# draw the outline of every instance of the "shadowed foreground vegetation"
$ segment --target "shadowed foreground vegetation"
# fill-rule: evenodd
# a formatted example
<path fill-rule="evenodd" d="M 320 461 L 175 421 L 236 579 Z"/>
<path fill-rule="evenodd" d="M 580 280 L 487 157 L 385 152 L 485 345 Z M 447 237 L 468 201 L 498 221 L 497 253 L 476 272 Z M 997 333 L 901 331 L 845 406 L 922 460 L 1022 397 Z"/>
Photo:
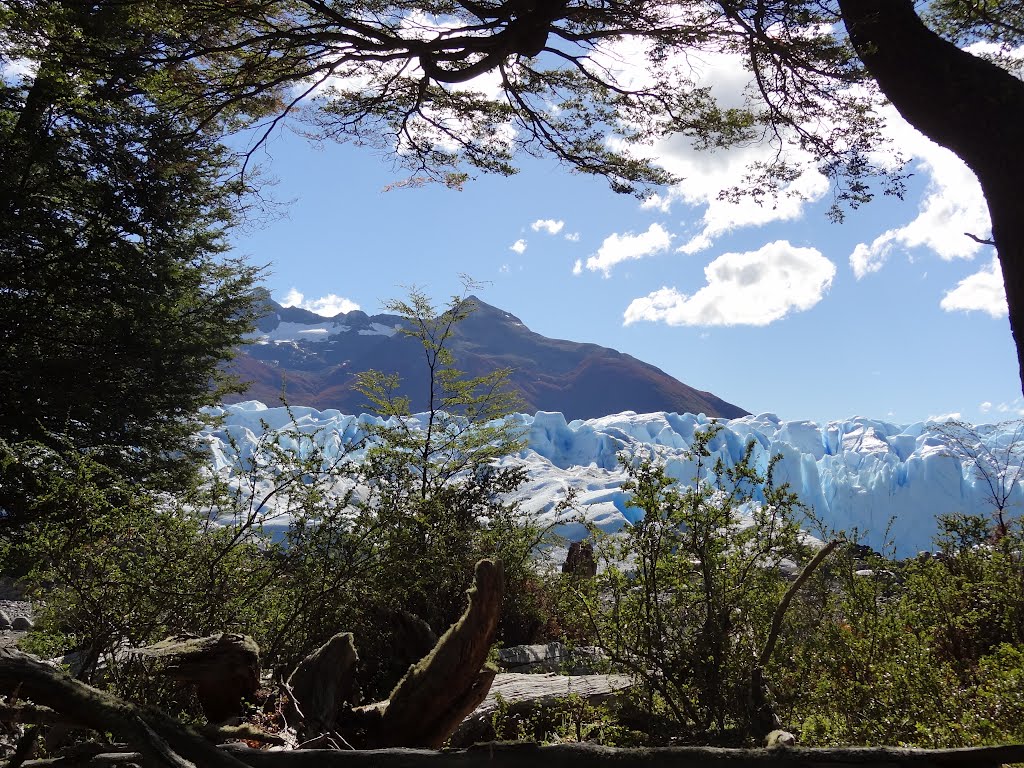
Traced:
<path fill-rule="evenodd" d="M 443 673 L 405 673 L 449 636 L 444 632 L 462 616 L 475 562 L 487 557 L 502 563 L 502 594 L 474 648 L 557 641 L 588 650 L 592 671 L 627 674 L 634 683 L 626 692 L 598 701 L 573 696 L 533 707 L 504 703 L 491 718 L 491 736 L 547 742 L 583 741 L 609 746 L 760 746 L 771 731 L 786 730 L 803 746 L 973 747 L 1024 741 L 1024 533 L 1014 517 L 947 517 L 932 553 L 896 562 L 833 533 L 823 548 L 800 532 L 810 522 L 793 494 L 747 456 L 735 465 L 709 464 L 718 436 L 714 428 L 696 436 L 691 451 L 692 481 L 673 481 L 652 455 L 622 456 L 633 504 L 645 515 L 617 536 L 592 535 L 598 568 L 556 573 L 541 555 L 550 535 L 506 498 L 524 479 L 518 463 L 501 459 L 519 450 L 519 438 L 499 418 L 515 404 L 503 394 L 504 371 L 474 379 L 457 371 L 444 343 L 471 307 L 459 296 L 440 312 L 417 291 L 391 308 L 406 315 L 431 371 L 433 407 L 414 424 L 388 376 L 368 374 L 362 384 L 380 413 L 393 418 L 371 434 L 362 461 L 328 460 L 310 436 L 268 433 L 238 480 L 213 475 L 179 493 L 154 492 L 90 453 L 27 442 L 2 444 L 0 488 L 21 506 L 3 530 L 3 566 L 37 599 L 37 625 L 20 646 L 43 657 L 59 657 L 77 680 L 189 726 L 231 718 L 254 729 L 248 741 L 324 746 L 440 746 L 462 715 L 417 741 L 380 724 L 412 690 L 459 693 L 463 715 L 482 700 L 490 684 L 482 656 L 464 655 Z M 197 666 L 165 650 L 202 637 L 245 637 L 249 686 L 210 709 L 208 664 Z M 83 726 L 80 714 L 16 708 L 17 673 L 8 669 L 4 720 L 29 724 L 20 738 L 51 755 L 94 742 L 97 737 L 56 725 L 64 718 Z M 343 680 L 310 711 L 295 686 L 305 680 Z M 53 701 L 34 697 L 27 682 L 19 697 L 60 709 Z M 25 671 L 29 662 L 11 651 L 4 663 Z"/>

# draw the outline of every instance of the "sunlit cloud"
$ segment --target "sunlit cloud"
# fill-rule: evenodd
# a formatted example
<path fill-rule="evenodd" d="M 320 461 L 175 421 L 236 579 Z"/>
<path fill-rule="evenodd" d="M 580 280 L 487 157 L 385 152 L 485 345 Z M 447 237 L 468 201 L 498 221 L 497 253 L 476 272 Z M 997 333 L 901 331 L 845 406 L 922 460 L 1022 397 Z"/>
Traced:
<path fill-rule="evenodd" d="M 665 251 L 669 248 L 673 236 L 659 224 L 654 223 L 644 232 L 637 234 L 631 232 L 623 234 L 614 233 L 605 238 L 597 253 L 586 260 L 585 267 L 591 271 L 601 271 L 606 278 L 610 276 L 612 268 L 623 261 L 641 259 Z"/>
<path fill-rule="evenodd" d="M 994 318 L 1006 317 L 1008 312 L 1001 269 L 997 257 L 993 256 L 989 264 L 978 272 L 961 280 L 955 288 L 947 292 L 940 303 L 940 307 L 948 312 L 959 311 L 982 311 Z"/>
<path fill-rule="evenodd" d="M 303 293 L 292 287 L 280 303 L 283 307 L 298 307 L 326 317 L 332 317 L 341 313 L 346 313 L 360 309 L 360 305 L 348 299 L 332 293 L 318 298 L 306 299 Z"/>
<path fill-rule="evenodd" d="M 554 235 L 558 234 L 564 228 L 564 221 L 560 220 L 546 219 L 535 220 L 530 226 L 534 232 L 545 231 L 549 234 Z"/>
<path fill-rule="evenodd" d="M 527 241 L 524 239 L 518 239 L 508 248 L 518 254 L 522 254 L 526 251 L 527 247 Z"/>
<path fill-rule="evenodd" d="M 706 285 L 690 296 L 668 286 L 631 302 L 624 315 L 625 324 L 647 321 L 686 326 L 718 326 L 741 325 L 764 326 L 783 318 L 792 312 L 807 310 L 819 303 L 831 286 L 836 273 L 835 265 L 814 248 L 797 247 L 784 240 L 767 244 L 755 252 L 726 253 L 713 260 L 705 269 Z"/>

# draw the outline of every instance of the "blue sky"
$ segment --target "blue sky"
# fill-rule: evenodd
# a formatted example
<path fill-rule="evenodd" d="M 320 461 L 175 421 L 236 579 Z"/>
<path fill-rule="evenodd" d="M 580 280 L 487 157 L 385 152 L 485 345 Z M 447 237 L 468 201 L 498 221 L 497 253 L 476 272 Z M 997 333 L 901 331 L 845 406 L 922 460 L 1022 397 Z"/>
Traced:
<path fill-rule="evenodd" d="M 539 334 L 611 346 L 653 364 L 690 385 L 710 391 L 753 412 L 775 411 L 782 419 L 831 420 L 861 415 L 905 424 L 954 412 L 975 423 L 1017 417 L 1022 406 L 1015 356 L 998 279 L 992 277 L 992 249 L 975 245 L 963 232 L 989 236 L 979 191 L 959 161 L 931 145 L 905 143 L 918 156 L 905 201 L 879 199 L 834 225 L 824 216 L 832 195 L 808 185 L 817 200 L 788 211 L 745 207 L 711 214 L 700 190 L 720 183 L 727 158 L 711 157 L 702 173 L 691 171 L 675 201 L 659 207 L 611 192 L 602 180 L 570 173 L 554 161 L 532 160 L 513 178 L 480 175 L 459 191 L 434 186 L 387 189 L 407 175 L 388 158 L 365 148 L 332 145 L 319 148 L 285 130 L 274 136 L 260 153 L 266 172 L 277 180 L 270 194 L 283 204 L 281 216 L 235 235 L 236 252 L 270 268 L 266 283 L 276 299 L 329 314 L 356 306 L 372 314 L 409 284 L 421 286 L 440 301 L 459 289 L 462 272 L 486 283 L 480 298 L 513 313 Z"/>

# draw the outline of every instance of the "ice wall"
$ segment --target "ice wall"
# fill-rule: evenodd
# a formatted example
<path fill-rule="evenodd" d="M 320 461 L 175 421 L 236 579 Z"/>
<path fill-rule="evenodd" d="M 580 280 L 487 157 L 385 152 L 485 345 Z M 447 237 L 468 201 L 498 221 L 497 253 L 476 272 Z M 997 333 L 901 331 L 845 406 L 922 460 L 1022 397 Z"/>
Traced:
<path fill-rule="evenodd" d="M 772 456 L 780 456 L 775 468 L 776 483 L 787 482 L 815 517 L 834 529 L 863 531 L 869 544 L 881 549 L 888 537 L 902 556 L 930 547 L 938 514 L 956 512 L 991 513 L 990 489 L 975 467 L 951 446 L 933 422 L 901 425 L 861 417 L 819 425 L 809 421 L 781 421 L 771 413 L 718 422 L 723 427 L 708 447 L 728 464 L 738 462 L 751 442 L 755 461 L 764 470 Z M 518 493 L 527 511 L 549 516 L 572 488 L 588 520 L 611 532 L 636 519 L 637 514 L 620 488 L 624 476 L 618 465 L 618 454 L 654 453 L 665 461 L 672 476 L 692 481 L 695 465 L 685 456 L 696 430 L 709 427 L 714 420 L 701 415 L 666 413 L 639 414 L 627 412 L 590 420 L 566 422 L 560 413 L 539 412 L 532 416 L 521 414 L 512 417 L 523 432 L 528 447 L 519 455 L 505 460 L 526 464 L 531 477 Z M 332 457 L 364 438 L 368 424 L 383 423 L 375 417 L 343 415 L 337 411 L 295 407 L 287 411 L 251 401 L 209 410 L 221 423 L 203 431 L 214 470 L 228 473 L 239 458 L 243 466 L 267 431 L 297 432 L 304 437 L 288 436 L 284 445 L 299 451 L 307 450 L 312 439 Z M 1004 446 L 1017 435 L 1008 429 L 978 427 L 988 445 Z M 1019 509 L 1024 495 L 1016 483 L 1010 497 L 1010 509 Z M 569 537 L 583 532 L 570 525 L 562 530 Z"/>

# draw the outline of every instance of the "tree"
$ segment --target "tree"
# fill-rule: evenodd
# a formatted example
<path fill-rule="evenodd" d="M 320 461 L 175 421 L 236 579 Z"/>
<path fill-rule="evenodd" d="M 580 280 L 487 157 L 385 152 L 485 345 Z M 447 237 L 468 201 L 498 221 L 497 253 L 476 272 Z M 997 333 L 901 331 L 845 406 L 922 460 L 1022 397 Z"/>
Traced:
<path fill-rule="evenodd" d="M 260 271 L 225 255 L 225 233 L 237 217 L 245 187 L 235 178 L 232 154 L 183 116 L 160 108 L 154 96 L 153 72 L 137 57 L 116 54 L 123 42 L 155 33 L 153 10 L 140 4 L 13 4 L 0 5 L 0 63 L 22 55 L 35 59 L 35 71 L 0 82 L 0 388 L 5 402 L 0 427 L 10 440 L 63 440 L 161 484 L 189 469 L 198 408 L 216 402 L 235 385 L 218 370 L 252 326 L 257 311 L 252 287 Z"/>
<path fill-rule="evenodd" d="M 161 83 L 160 104 L 210 125 L 229 119 L 237 126 L 278 107 L 262 136 L 287 115 L 303 108 L 317 137 L 370 143 L 394 152 L 414 172 L 410 184 L 433 178 L 460 187 L 471 168 L 512 174 L 515 154 L 550 152 L 573 169 L 607 176 L 615 190 L 641 193 L 671 177 L 630 149 L 672 134 L 688 135 L 700 150 L 769 139 L 779 150 L 775 159 L 752 168 L 746 188 L 727 192 L 760 195 L 779 190 L 796 172 L 786 150 L 808 151 L 836 186 L 836 213 L 872 199 L 879 180 L 885 192 L 901 192 L 901 173 L 873 166 L 868 154 L 880 144 L 875 84 L 913 126 L 960 156 L 979 177 L 989 205 L 1019 357 L 1024 365 L 1024 228 L 1016 200 L 1021 170 L 1017 128 L 1024 113 L 1024 88 L 1006 55 L 1024 39 L 1024 21 L 1014 0 L 932 0 L 921 19 L 912 0 L 732 0 L 715 3 L 610 0 L 441 0 L 383 3 L 360 0 L 242 0 L 218 11 L 197 0 L 172 6 L 153 0 L 126 3 L 81 4 L 79 11 L 92 20 L 116 7 L 147 9 L 151 27 L 157 7 L 174 21 L 129 50 Z M 689 54 L 739 55 L 751 74 L 750 88 L 721 105 L 709 89 L 694 82 Z M 25 37 L 34 4 L 0 3 L 7 25 Z M 979 40 L 999 49 L 990 61 L 956 46 Z M 629 67 L 609 47 L 632 38 Z"/>
<path fill-rule="evenodd" d="M 956 42 L 987 40 L 996 43 L 1004 52 L 1024 41 L 1024 23 L 1018 3 L 1008 2 L 974 3 L 963 0 L 940 0 L 931 9 L 931 20 L 949 39 L 928 28 L 916 12 L 912 0 L 839 0 L 839 7 L 853 46 L 880 88 L 906 120 L 931 139 L 955 152 L 977 175 L 987 200 L 992 226 L 992 243 L 998 251 L 1023 388 L 1024 382 L 1024 219 L 1021 215 L 1019 185 L 1024 169 L 1020 151 L 1020 126 L 1024 120 L 1024 81 L 1005 67 L 962 50 Z"/>
<path fill-rule="evenodd" d="M 475 307 L 467 295 L 453 296 L 445 309 L 438 311 L 422 290 L 411 288 L 408 300 L 388 302 L 385 309 L 402 317 L 406 325 L 400 331 L 418 343 L 427 373 L 427 408 L 422 414 L 410 414 L 408 398 L 397 394 L 400 383 L 396 375 L 375 371 L 359 374 L 358 386 L 385 423 L 371 430 L 372 444 L 361 467 L 361 479 L 369 491 L 360 505 L 378 520 L 383 568 L 380 584 L 392 592 L 383 604 L 400 605 L 425 621 L 437 633 L 457 617 L 472 564 L 482 556 L 498 556 L 503 562 L 510 591 L 528 568 L 530 555 L 541 535 L 506 497 L 524 481 L 526 472 L 522 465 L 500 461 L 521 449 L 521 435 L 506 417 L 513 412 L 517 396 L 508 388 L 508 370 L 500 369 L 474 378 L 457 369 L 448 345 L 459 324 Z"/>
<path fill-rule="evenodd" d="M 1021 490 L 1020 482 L 1024 473 L 1024 422 L 1014 421 L 977 427 L 961 421 L 951 420 L 935 427 L 936 431 L 945 438 L 954 456 L 970 469 L 983 490 L 985 500 L 991 505 L 996 522 L 996 536 L 1003 536 L 1007 534 L 1012 497 Z"/>

